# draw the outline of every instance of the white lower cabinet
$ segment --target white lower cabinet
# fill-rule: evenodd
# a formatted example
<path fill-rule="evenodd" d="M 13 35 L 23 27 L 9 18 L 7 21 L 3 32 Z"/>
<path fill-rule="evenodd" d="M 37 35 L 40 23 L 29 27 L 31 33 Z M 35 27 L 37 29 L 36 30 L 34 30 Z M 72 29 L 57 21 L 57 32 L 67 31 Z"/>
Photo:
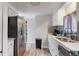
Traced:
<path fill-rule="evenodd" d="M 9 38 L 8 45 L 8 56 L 13 56 L 14 55 L 13 51 L 14 53 L 14 40 L 12 39 L 10 40 Z"/>
<path fill-rule="evenodd" d="M 58 46 L 57 42 L 53 39 L 52 38 L 48 38 L 49 45 L 49 49 L 52 56 L 59 56 Z"/>
<path fill-rule="evenodd" d="M 2 56 L 1 52 L 0 55 L 1 56 Z"/>

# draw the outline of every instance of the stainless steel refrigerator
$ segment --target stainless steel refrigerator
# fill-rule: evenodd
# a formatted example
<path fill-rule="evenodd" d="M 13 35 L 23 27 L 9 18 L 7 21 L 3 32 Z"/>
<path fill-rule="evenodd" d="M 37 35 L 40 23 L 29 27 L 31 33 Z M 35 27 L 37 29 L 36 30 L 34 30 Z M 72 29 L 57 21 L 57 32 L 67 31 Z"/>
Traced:
<path fill-rule="evenodd" d="M 9 25 L 8 30 L 8 37 L 11 38 L 16 38 L 14 41 L 14 56 L 22 56 L 24 53 L 26 49 L 26 32 L 28 31 L 24 30 L 27 28 L 25 27 L 26 25 L 25 26 L 26 22 L 24 18 L 23 17 L 15 16 L 13 17 L 9 17 L 8 20 L 8 24 L 9 22 L 8 27 Z"/>

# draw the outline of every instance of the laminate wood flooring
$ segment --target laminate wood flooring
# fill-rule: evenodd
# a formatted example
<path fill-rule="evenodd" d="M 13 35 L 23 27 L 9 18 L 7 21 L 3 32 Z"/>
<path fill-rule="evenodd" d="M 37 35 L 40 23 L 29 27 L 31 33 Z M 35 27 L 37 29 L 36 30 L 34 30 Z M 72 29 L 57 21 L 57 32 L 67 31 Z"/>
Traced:
<path fill-rule="evenodd" d="M 47 50 L 41 49 L 32 49 L 30 50 L 26 50 L 23 56 L 51 56 L 49 52 Z"/>

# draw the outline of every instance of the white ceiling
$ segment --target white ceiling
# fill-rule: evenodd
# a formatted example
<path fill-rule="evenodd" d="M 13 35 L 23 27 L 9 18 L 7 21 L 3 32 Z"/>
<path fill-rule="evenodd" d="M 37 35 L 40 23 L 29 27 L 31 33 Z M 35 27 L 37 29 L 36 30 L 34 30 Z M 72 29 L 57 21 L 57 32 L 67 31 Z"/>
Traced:
<path fill-rule="evenodd" d="M 64 3 L 65 2 L 40 2 L 40 5 L 36 6 L 33 6 L 29 3 L 31 2 L 10 2 L 10 4 L 14 6 L 20 13 L 27 14 L 36 14 L 34 15 L 39 14 L 51 14 L 57 11 L 59 7 L 60 8 Z"/>

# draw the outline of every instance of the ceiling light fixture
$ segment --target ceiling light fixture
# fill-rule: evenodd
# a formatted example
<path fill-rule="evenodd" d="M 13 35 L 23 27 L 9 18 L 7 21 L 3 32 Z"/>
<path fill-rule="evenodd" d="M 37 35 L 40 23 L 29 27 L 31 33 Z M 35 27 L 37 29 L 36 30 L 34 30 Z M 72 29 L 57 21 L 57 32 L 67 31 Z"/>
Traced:
<path fill-rule="evenodd" d="M 31 2 L 31 5 L 36 6 L 40 5 L 40 2 Z"/>

